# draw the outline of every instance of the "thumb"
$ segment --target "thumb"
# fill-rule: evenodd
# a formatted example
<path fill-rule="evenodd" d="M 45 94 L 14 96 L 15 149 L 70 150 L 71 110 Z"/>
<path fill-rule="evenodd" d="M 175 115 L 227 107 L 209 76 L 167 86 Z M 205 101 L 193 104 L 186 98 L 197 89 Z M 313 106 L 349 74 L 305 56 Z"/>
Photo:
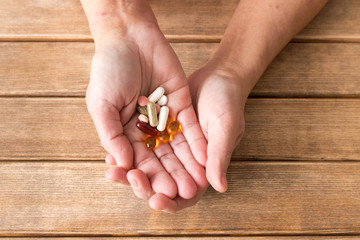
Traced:
<path fill-rule="evenodd" d="M 117 165 L 125 170 L 131 169 L 133 164 L 133 150 L 131 145 L 128 139 L 123 132 L 123 128 L 118 109 L 107 101 L 100 100 L 96 101 L 87 101 L 88 110 L 93 120 L 101 142 L 101 144 L 107 152 L 109 152 L 115 158 Z"/>
<path fill-rule="evenodd" d="M 239 141 L 243 133 L 239 130 L 237 131 L 238 127 L 234 127 L 240 123 L 235 121 L 224 121 L 221 119 L 217 119 L 213 124 L 209 125 L 208 130 L 208 147 L 207 151 L 208 157 L 206 165 L 206 175 L 209 182 L 216 191 L 221 192 L 225 192 L 227 189 L 227 183 L 226 174 L 231 158 L 232 153 L 234 149 Z"/>

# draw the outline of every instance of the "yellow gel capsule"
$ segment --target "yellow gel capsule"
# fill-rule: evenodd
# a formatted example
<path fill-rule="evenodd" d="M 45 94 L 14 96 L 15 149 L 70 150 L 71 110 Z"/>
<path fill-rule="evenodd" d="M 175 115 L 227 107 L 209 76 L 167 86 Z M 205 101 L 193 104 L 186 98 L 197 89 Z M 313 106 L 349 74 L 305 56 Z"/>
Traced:
<path fill-rule="evenodd" d="M 180 126 L 178 122 L 179 121 L 174 120 L 176 121 L 171 121 L 173 122 L 169 123 L 168 128 L 168 130 L 167 128 L 169 134 L 172 135 L 176 134 L 179 130 L 179 126 Z"/>
<path fill-rule="evenodd" d="M 151 136 L 150 136 L 146 138 L 145 141 L 145 145 L 147 149 L 151 150 L 155 148 L 157 143 L 156 142 L 156 138 L 155 138 Z"/>
<path fill-rule="evenodd" d="M 170 136 L 168 132 L 167 131 L 163 131 L 159 133 L 158 138 L 162 143 L 166 143 L 169 142 L 170 138 Z"/>

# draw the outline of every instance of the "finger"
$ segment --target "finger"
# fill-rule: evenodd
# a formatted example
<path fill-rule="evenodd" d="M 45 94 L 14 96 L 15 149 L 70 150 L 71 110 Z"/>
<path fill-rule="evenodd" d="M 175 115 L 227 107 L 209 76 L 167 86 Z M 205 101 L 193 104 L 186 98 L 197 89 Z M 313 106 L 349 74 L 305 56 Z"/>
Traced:
<path fill-rule="evenodd" d="M 194 197 L 197 191 L 197 186 L 193 179 L 185 169 L 173 151 L 169 144 L 160 144 L 154 151 L 156 155 L 167 172 L 168 172 L 175 182 L 177 186 L 179 196 L 186 199 L 190 199 Z M 197 164 L 195 160 L 193 161 Z M 205 177 L 205 171 L 204 174 Z"/>
<path fill-rule="evenodd" d="M 127 175 L 127 178 L 132 188 L 135 195 L 140 198 L 144 200 L 148 200 L 151 196 L 155 194 L 155 193 L 151 187 L 149 180 L 145 174 L 141 170 L 135 169 L 130 171 L 129 171 Z"/>
<path fill-rule="evenodd" d="M 178 158 L 187 172 L 188 172 L 197 185 L 198 189 L 203 189 L 207 187 L 208 186 L 208 182 L 206 178 L 206 174 L 205 170 L 194 158 L 190 149 L 189 145 L 186 140 L 182 133 L 179 133 L 175 135 L 174 134 L 173 139 L 170 143 L 171 146 L 175 154 Z"/>
<path fill-rule="evenodd" d="M 119 167 L 115 166 L 112 167 L 106 171 L 105 175 L 106 179 L 107 179 L 113 182 L 119 182 L 122 184 L 129 185 L 129 183 L 127 179 L 127 172 Z"/>
<path fill-rule="evenodd" d="M 200 165 L 205 166 L 207 158 L 206 150 L 207 146 L 207 143 L 196 117 L 196 115 L 192 105 L 182 110 L 178 115 L 178 119 L 181 124 L 183 134 L 190 147 L 191 151 Z"/>
<path fill-rule="evenodd" d="M 110 154 L 107 154 L 105 158 L 105 160 L 106 164 L 111 165 L 117 165 L 115 158 Z"/>
<path fill-rule="evenodd" d="M 165 196 L 161 194 L 156 194 L 152 196 L 149 200 L 149 205 L 152 209 L 157 210 L 163 211 L 169 213 L 175 213 L 185 208 L 186 208 L 190 207 L 194 205 L 200 200 L 204 193 L 205 193 L 206 189 L 197 192 L 196 196 L 194 198 L 190 199 L 184 199 L 180 197 L 176 197 L 175 199 L 170 199 Z"/>
<path fill-rule="evenodd" d="M 170 111 L 170 119 L 174 118 L 178 120 L 182 127 L 182 131 L 190 148 L 193 155 L 200 165 L 205 166 L 206 158 L 207 160 L 206 151 L 207 143 L 196 117 L 196 115 L 192 105 L 191 100 L 190 92 L 188 86 L 184 86 L 170 93 L 168 96 L 169 101 L 168 104 Z"/>
<path fill-rule="evenodd" d="M 164 168 L 156 156 L 153 151 L 146 149 L 144 142 L 145 137 L 147 136 L 138 129 L 137 130 L 136 123 L 137 119 L 135 116 L 125 127 L 125 131 L 131 143 L 134 150 L 134 168 L 138 169 L 145 173 L 149 180 L 152 188 L 156 193 L 162 193 L 170 198 L 174 198 L 177 194 L 177 186 L 172 178 Z"/>
<path fill-rule="evenodd" d="M 87 103 L 90 114 L 93 120 L 101 142 L 101 144 L 104 148 L 107 151 L 114 157 L 118 166 L 126 170 L 131 169 L 133 160 L 133 153 L 131 145 L 127 138 L 123 133 L 123 127 L 120 118 L 119 112 L 117 108 L 106 101 L 103 100 L 95 101 L 88 100 Z"/>
<path fill-rule="evenodd" d="M 178 89 L 174 90 L 168 94 L 168 106 L 170 110 L 169 119 L 177 119 L 182 126 L 183 131 L 173 136 L 173 139 L 170 144 L 175 154 L 185 168 L 194 180 L 199 188 L 201 189 L 207 186 L 206 174 L 202 166 L 205 166 L 206 158 L 206 141 L 197 119 L 191 103 L 191 99 L 188 87 L 187 85 L 180 86 Z M 172 89 L 170 88 L 178 85 L 181 83 L 174 84 L 182 79 L 178 78 L 174 78 L 164 83 L 164 88 Z M 174 85 L 170 85 L 171 82 Z"/>
<path fill-rule="evenodd" d="M 227 188 L 226 172 L 230 162 L 232 153 L 237 144 L 238 141 L 240 141 L 240 133 L 234 126 L 239 125 L 239 121 L 237 122 L 232 120 L 224 115 L 224 118 L 219 118 L 210 125 L 208 127 L 208 151 L 207 149 L 208 159 L 206 165 L 206 175 L 209 182 L 215 190 L 221 192 L 225 192 Z"/>
<path fill-rule="evenodd" d="M 173 179 L 164 168 L 155 155 L 153 151 L 146 150 L 143 142 L 133 142 L 134 152 L 135 150 L 134 167 L 140 170 L 145 173 L 151 184 L 152 189 L 157 193 L 161 193 L 165 195 L 170 198 L 174 198 L 177 194 L 177 188 L 176 184 Z"/>

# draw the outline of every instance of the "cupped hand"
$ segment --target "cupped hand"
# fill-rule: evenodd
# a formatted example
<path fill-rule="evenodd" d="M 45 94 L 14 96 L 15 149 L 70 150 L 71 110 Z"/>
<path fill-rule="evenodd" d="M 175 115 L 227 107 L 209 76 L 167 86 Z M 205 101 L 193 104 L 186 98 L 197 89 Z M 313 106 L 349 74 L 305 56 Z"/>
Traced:
<path fill-rule="evenodd" d="M 246 88 L 241 85 L 241 79 L 230 72 L 217 67 L 215 64 L 208 63 L 190 76 L 189 81 L 195 108 L 197 112 L 198 118 L 203 132 L 208 142 L 207 149 L 207 154 L 206 173 L 207 179 L 214 189 L 220 192 L 225 192 L 227 188 L 226 172 L 230 162 L 232 153 L 235 148 L 239 143 L 243 135 L 245 127 L 244 112 L 244 108 L 248 93 Z"/>
<path fill-rule="evenodd" d="M 178 195 L 174 198 L 170 198 L 162 193 L 156 193 L 153 189 L 149 180 L 146 174 L 142 171 L 138 169 L 132 169 L 127 174 L 127 178 L 131 185 L 132 189 L 136 196 L 144 200 L 148 201 L 149 205 L 152 209 L 159 210 L 169 213 L 174 213 L 186 208 L 190 207 L 196 204 L 201 198 L 206 191 L 208 184 L 203 185 L 198 187 L 198 191 L 196 193 L 192 198 L 188 199 L 182 197 Z M 109 169 L 107 173 L 107 178 L 113 181 L 118 181 L 122 182 L 126 181 L 121 169 L 116 167 L 114 167 Z M 106 158 L 106 163 L 110 165 L 116 165 L 115 159 L 109 154 Z"/>
<path fill-rule="evenodd" d="M 109 154 L 107 158 L 116 160 L 117 167 L 110 168 L 106 174 L 109 179 L 127 184 L 127 172 L 135 168 L 138 174 L 128 178 L 133 187 L 147 181 L 151 190 L 151 195 L 162 196 L 160 200 L 154 200 L 155 205 L 165 199 L 172 200 L 177 196 L 184 199 L 191 199 L 207 186 L 207 182 L 204 167 L 206 160 L 206 141 L 198 123 L 192 104 L 187 80 L 178 58 L 156 24 L 139 23 L 129 27 L 127 36 L 104 41 L 96 49 L 92 62 L 91 77 L 86 96 L 86 100 L 89 112 L 94 122 L 102 145 Z M 147 96 L 159 86 L 164 87 L 168 100 L 168 106 L 170 110 L 169 118 L 178 120 L 182 127 L 182 132 L 175 135 L 172 142 L 165 144 L 161 144 L 153 151 L 147 150 L 144 145 L 144 134 L 136 128 L 136 124 L 138 115 L 135 111 L 138 97 L 142 95 Z"/>
<path fill-rule="evenodd" d="M 217 191 L 223 192 L 227 190 L 226 172 L 234 149 L 240 141 L 244 132 L 244 107 L 248 93 L 248 88 L 244 88 L 239 78 L 227 71 L 218 69 L 209 64 L 207 64 L 194 73 L 189 78 L 190 88 L 202 130 L 208 141 L 207 153 L 208 157 L 206 164 L 206 171 L 207 179 Z M 128 174 L 128 178 L 131 182 L 133 178 L 137 179 L 136 184 L 132 184 L 135 194 L 142 199 L 149 200 L 149 203 L 152 208 L 172 213 L 194 205 L 198 202 L 206 191 L 206 187 L 200 189 L 194 197 L 190 199 L 185 199 L 178 196 L 172 200 L 161 194 L 155 194 L 145 174 L 138 170 L 131 170 Z M 121 177 L 120 172 L 114 172 L 111 177 L 120 181 Z M 106 160 L 108 164 L 115 164 L 115 160 L 109 155 Z"/>

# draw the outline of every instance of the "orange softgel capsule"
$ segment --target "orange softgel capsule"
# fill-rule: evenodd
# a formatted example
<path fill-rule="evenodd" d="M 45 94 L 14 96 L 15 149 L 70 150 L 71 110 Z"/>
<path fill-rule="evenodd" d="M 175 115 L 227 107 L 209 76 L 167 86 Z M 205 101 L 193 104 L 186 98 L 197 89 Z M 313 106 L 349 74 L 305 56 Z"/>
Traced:
<path fill-rule="evenodd" d="M 145 141 L 145 145 L 147 149 L 151 150 L 155 148 L 156 146 L 156 138 L 151 136 L 150 136 L 146 138 Z"/>
<path fill-rule="evenodd" d="M 169 142 L 170 138 L 170 136 L 168 132 L 167 131 L 163 131 L 159 133 L 158 138 L 162 143 L 166 143 Z"/>
<path fill-rule="evenodd" d="M 172 121 L 171 124 L 170 122 L 167 129 L 169 134 L 172 135 L 176 134 L 179 130 L 180 125 L 179 125 L 178 121 L 174 120 L 176 121 Z"/>

